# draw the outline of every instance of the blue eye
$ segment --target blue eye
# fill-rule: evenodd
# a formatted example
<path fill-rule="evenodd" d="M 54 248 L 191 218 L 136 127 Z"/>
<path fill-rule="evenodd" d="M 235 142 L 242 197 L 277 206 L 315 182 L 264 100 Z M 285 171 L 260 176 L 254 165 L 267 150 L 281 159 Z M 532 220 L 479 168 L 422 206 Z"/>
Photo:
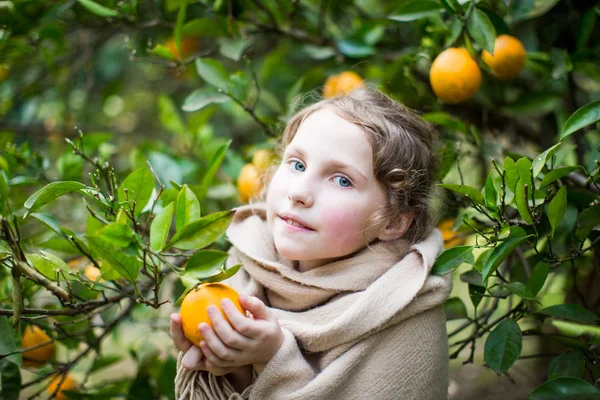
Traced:
<path fill-rule="evenodd" d="M 343 176 L 337 176 L 334 178 L 334 182 L 337 179 L 339 179 L 338 184 L 342 187 L 351 187 L 352 185 L 351 181 L 347 178 Z"/>
<path fill-rule="evenodd" d="M 304 165 L 298 161 L 294 160 L 290 160 L 288 164 L 292 165 L 292 168 L 295 170 L 300 171 L 304 171 L 305 169 Z"/>

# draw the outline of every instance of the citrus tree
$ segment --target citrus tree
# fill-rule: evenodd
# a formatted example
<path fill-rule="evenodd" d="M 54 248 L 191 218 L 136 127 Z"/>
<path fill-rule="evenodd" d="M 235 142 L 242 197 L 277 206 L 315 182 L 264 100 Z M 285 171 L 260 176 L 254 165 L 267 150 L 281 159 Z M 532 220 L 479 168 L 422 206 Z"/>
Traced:
<path fill-rule="evenodd" d="M 481 364 L 508 378 L 521 358 L 539 358 L 540 377 L 530 392 L 531 399 L 598 398 L 600 325 L 599 169 L 600 65 L 599 7 L 593 1 L 545 0 L 413 0 L 409 1 L 271 0 L 60 1 L 16 0 L 0 2 L 0 213 L 0 350 L 1 394 L 5 399 L 34 398 L 43 392 L 56 398 L 173 397 L 174 353 L 166 350 L 169 309 L 200 281 L 218 281 L 234 274 L 239 266 L 225 269 L 227 244 L 223 237 L 235 206 L 250 200 L 262 191 L 262 176 L 276 159 L 274 149 L 285 120 L 298 106 L 319 97 L 341 95 L 361 85 L 375 85 L 420 113 L 439 130 L 439 200 L 447 249 L 435 264 L 433 274 L 454 274 L 455 288 L 446 305 L 451 359 Z M 126 341 L 134 332 L 162 333 L 158 340 Z M 129 373 L 110 374 L 116 367 Z"/>

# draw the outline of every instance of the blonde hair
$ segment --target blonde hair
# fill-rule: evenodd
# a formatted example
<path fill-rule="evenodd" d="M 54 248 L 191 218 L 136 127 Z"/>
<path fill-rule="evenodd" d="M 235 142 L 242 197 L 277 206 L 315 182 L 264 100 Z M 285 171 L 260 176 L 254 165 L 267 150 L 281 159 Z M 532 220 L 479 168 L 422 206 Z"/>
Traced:
<path fill-rule="evenodd" d="M 325 99 L 302 109 L 289 120 L 279 143 L 279 154 L 283 154 L 284 150 L 292 141 L 299 127 L 312 113 L 325 108 L 363 129 L 372 147 L 374 175 L 387 196 L 387 205 L 370 217 L 368 227 L 376 229 L 398 221 L 410 213 L 414 213 L 414 219 L 402 238 L 412 243 L 418 242 L 428 235 L 437 222 L 432 203 L 433 192 L 438 166 L 434 150 L 436 136 L 432 126 L 413 111 L 376 89 L 363 87 L 344 95 Z M 270 182 L 274 169 L 265 177 Z"/>

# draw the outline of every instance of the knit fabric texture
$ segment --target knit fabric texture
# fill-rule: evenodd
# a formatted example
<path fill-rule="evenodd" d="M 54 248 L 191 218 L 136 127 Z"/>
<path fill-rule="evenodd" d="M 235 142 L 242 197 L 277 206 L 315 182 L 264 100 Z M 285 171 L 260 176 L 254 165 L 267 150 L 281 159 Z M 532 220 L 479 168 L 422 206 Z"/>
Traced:
<path fill-rule="evenodd" d="M 358 399 L 381 400 L 387 399 L 428 400 L 446 399 L 448 379 L 448 348 L 443 304 L 451 292 L 451 277 L 430 275 L 431 266 L 443 248 L 442 235 L 435 229 L 425 240 L 411 246 L 402 239 L 392 242 L 375 242 L 354 254 L 306 272 L 297 272 L 292 261 L 282 259 L 277 252 L 267 223 L 265 205 L 255 204 L 237 209 L 226 235 L 233 245 L 227 265 L 243 264 L 243 268 L 226 282 L 237 290 L 256 296 L 268 305 L 277 317 L 284 332 L 283 344 L 254 380 L 253 384 L 241 393 L 236 393 L 226 377 L 217 377 L 207 372 L 188 370 L 182 367 L 180 353 L 176 382 L 176 398 L 188 400 L 304 400 L 319 399 L 338 400 Z"/>

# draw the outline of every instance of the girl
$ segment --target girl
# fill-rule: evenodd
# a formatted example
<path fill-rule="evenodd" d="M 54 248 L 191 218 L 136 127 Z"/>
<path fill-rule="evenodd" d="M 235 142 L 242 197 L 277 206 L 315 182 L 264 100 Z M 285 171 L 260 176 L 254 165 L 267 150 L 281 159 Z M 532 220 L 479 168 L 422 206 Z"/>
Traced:
<path fill-rule="evenodd" d="M 434 227 L 430 201 L 436 172 L 433 147 L 434 136 L 430 126 L 414 113 L 375 89 L 361 88 L 347 95 L 324 100 L 302 110 L 289 121 L 282 138 L 283 157 L 269 184 L 265 203 L 239 207 L 227 234 L 233 246 L 227 264 L 243 263 L 243 268 L 226 283 L 247 294 L 239 299 L 252 318 L 240 314 L 227 299 L 221 304 L 227 319 L 214 307 L 208 307 L 214 329 L 203 323 L 199 327 L 205 339 L 197 348 L 183 336 L 179 314 L 171 315 L 171 335 L 180 352 L 176 388 L 177 399 L 363 399 L 376 400 L 399 399 L 445 399 L 447 395 L 448 351 L 443 304 L 451 289 L 450 278 L 428 275 L 443 246 L 441 235 Z"/>

